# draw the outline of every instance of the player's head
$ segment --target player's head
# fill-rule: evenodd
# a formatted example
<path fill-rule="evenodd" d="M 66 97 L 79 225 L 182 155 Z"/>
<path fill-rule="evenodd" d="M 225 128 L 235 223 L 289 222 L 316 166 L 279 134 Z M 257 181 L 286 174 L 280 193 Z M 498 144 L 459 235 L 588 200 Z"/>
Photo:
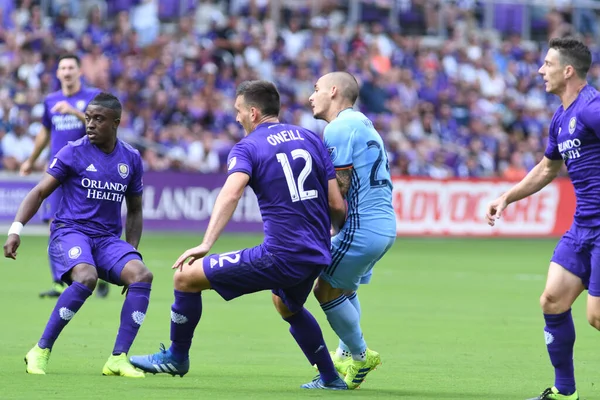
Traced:
<path fill-rule="evenodd" d="M 67 54 L 61 56 L 58 61 L 57 76 L 63 88 L 70 88 L 80 84 L 80 80 L 81 74 L 80 67 L 81 63 L 79 57 L 73 54 Z"/>
<path fill-rule="evenodd" d="M 278 91 L 274 84 L 268 81 L 260 80 L 255 80 L 251 81 L 245 81 L 240 84 L 237 89 L 234 107 L 236 111 L 236 121 L 241 124 L 247 134 L 251 133 L 259 124 L 264 122 L 269 119 L 277 119 L 280 111 L 280 96 Z"/>
<path fill-rule="evenodd" d="M 352 74 L 345 72 L 333 72 L 325 75 L 318 79 L 315 85 L 313 94 L 309 97 L 309 101 L 313 110 L 313 114 L 316 119 L 323 119 L 329 122 L 342 110 L 353 106 L 359 95 L 359 86 L 357 80 Z"/>
<path fill-rule="evenodd" d="M 546 91 L 550 93 L 559 94 L 563 93 L 570 81 L 578 84 L 585 82 L 587 73 L 591 65 L 592 58 L 589 48 L 579 40 L 571 38 L 555 38 L 549 41 L 549 49 L 542 65 L 538 71 L 545 81 Z"/>
<path fill-rule="evenodd" d="M 114 142 L 117 136 L 117 129 L 120 122 L 122 107 L 120 101 L 113 95 L 105 92 L 97 94 L 88 105 L 85 111 L 86 129 L 86 133 L 91 143 L 100 146 Z"/>

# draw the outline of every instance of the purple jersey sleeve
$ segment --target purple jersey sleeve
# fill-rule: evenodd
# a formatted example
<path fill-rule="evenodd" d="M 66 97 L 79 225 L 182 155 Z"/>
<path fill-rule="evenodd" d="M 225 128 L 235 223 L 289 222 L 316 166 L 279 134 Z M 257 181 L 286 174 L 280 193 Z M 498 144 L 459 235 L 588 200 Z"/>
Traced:
<path fill-rule="evenodd" d="M 142 195 L 143 191 L 143 173 L 144 173 L 142 160 L 140 156 L 137 155 L 134 167 L 133 175 L 132 180 L 127 190 L 127 196 L 138 196 Z"/>
<path fill-rule="evenodd" d="M 243 172 L 252 177 L 253 168 L 252 153 L 248 141 L 241 141 L 235 145 L 232 149 L 229 154 L 227 163 L 228 169 L 227 173 L 229 175 L 235 172 Z"/>
<path fill-rule="evenodd" d="M 550 124 L 548 137 L 548 141 L 547 146 L 545 152 L 545 157 L 552 160 L 561 160 L 562 158 L 561 154 L 558 147 L 557 140 L 557 134 L 556 113 Z"/>
<path fill-rule="evenodd" d="M 323 162 L 325 167 L 326 175 L 328 180 L 335 179 L 336 177 L 336 173 L 335 168 L 328 150 L 323 146 L 325 145 L 321 146 L 321 151 Z"/>
<path fill-rule="evenodd" d="M 63 183 L 70 174 L 71 174 L 73 162 L 73 155 L 71 146 L 66 146 L 62 149 L 61 149 L 49 165 L 46 172 L 56 178 L 59 182 Z"/>
<path fill-rule="evenodd" d="M 600 97 L 594 97 L 593 100 L 580 110 L 579 117 L 584 126 L 593 132 L 596 136 L 596 137 L 600 138 Z"/>
<path fill-rule="evenodd" d="M 48 108 L 48 104 L 46 99 L 43 104 L 44 108 L 44 110 L 42 118 L 42 125 L 49 131 L 50 131 L 52 127 L 51 114 L 49 109 Z"/>

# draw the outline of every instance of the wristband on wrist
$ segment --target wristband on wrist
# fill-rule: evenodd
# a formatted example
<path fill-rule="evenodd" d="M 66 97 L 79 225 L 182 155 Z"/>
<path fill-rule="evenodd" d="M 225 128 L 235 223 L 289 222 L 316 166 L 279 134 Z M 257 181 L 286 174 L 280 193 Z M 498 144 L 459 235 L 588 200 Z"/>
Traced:
<path fill-rule="evenodd" d="M 13 222 L 8 232 L 8 236 L 9 235 L 13 234 L 20 235 L 22 230 L 24 226 L 21 222 L 15 222 L 17 221 Z"/>

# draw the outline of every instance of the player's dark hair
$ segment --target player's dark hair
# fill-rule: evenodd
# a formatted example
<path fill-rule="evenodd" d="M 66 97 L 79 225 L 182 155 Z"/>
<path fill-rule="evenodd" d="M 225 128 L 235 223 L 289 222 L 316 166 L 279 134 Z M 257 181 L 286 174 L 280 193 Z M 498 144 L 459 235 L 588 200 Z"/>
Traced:
<path fill-rule="evenodd" d="M 264 116 L 271 116 L 278 117 L 280 110 L 280 96 L 278 91 L 274 84 L 271 82 L 263 80 L 254 80 L 250 81 L 243 81 L 238 87 L 236 91 L 236 97 L 243 96 L 245 102 L 248 106 L 258 108 Z"/>
<path fill-rule="evenodd" d="M 592 59 L 591 53 L 588 47 L 579 40 L 567 37 L 565 38 L 555 38 L 550 40 L 549 47 L 558 51 L 560 57 L 560 61 L 563 66 L 571 65 L 580 79 L 585 79 L 591 65 Z"/>
<path fill-rule="evenodd" d="M 59 57 L 57 64 L 58 65 L 62 60 L 69 59 L 75 60 L 76 63 L 79 68 L 81 65 L 81 61 L 79 57 L 77 55 L 69 53 L 70 54 L 65 54 Z"/>
<path fill-rule="evenodd" d="M 117 97 L 109 93 L 103 92 L 97 94 L 89 104 L 90 105 L 94 105 L 99 106 L 113 110 L 120 120 L 122 110 L 122 106 L 120 102 Z"/>

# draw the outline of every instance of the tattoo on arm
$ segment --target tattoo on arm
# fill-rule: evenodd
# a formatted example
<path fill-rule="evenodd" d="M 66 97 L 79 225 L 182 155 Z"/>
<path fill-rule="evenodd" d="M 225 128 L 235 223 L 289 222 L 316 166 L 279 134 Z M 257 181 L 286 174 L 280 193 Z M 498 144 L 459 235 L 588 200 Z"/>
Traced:
<path fill-rule="evenodd" d="M 336 173 L 336 177 L 341 193 L 344 198 L 347 194 L 351 184 L 351 181 L 352 169 L 345 169 L 343 170 L 337 170 Z"/>

